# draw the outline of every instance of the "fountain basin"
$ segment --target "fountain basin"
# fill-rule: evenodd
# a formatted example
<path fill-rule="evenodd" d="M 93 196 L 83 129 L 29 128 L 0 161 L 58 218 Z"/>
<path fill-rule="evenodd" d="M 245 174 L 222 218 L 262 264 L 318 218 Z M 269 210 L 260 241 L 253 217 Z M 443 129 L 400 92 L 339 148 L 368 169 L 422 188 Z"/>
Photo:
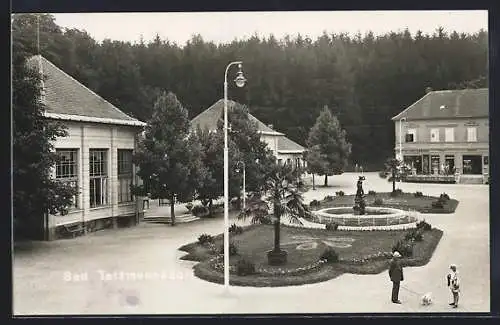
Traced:
<path fill-rule="evenodd" d="M 304 220 L 302 222 L 303 226 L 314 228 L 324 228 L 327 223 L 335 223 L 339 225 L 339 229 L 344 230 L 386 230 L 407 229 L 414 228 L 419 220 L 419 213 L 415 211 L 406 211 L 394 208 L 378 207 L 366 207 L 366 215 L 355 215 L 352 210 L 352 207 L 335 207 L 314 211 L 312 220 L 308 221 Z"/>

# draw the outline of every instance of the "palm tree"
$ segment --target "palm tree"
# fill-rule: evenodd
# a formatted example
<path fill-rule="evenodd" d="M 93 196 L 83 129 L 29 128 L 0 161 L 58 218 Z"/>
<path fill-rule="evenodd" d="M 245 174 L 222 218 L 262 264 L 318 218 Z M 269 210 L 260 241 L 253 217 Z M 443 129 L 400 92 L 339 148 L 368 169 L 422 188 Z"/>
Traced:
<path fill-rule="evenodd" d="M 396 188 L 396 184 L 395 186 L 397 175 L 398 177 L 398 171 L 400 167 L 401 163 L 399 159 L 393 158 L 388 158 L 385 163 L 385 167 L 386 171 L 387 172 L 391 173 L 391 177 L 390 180 L 392 180 L 392 187 L 393 187 L 392 191 L 395 192 Z"/>
<path fill-rule="evenodd" d="M 267 224 L 272 222 L 274 226 L 274 249 L 268 252 L 268 263 L 271 265 L 278 265 L 285 264 L 287 260 L 287 252 L 280 249 L 280 233 L 281 217 L 285 216 L 289 217 L 291 222 L 297 223 L 301 223 L 299 218 L 308 216 L 310 212 L 304 203 L 301 189 L 296 182 L 296 171 L 289 165 L 274 165 L 270 172 L 266 176 L 264 199 L 259 193 L 249 199 L 246 208 L 239 214 L 238 218 L 244 218 L 251 217 L 251 223 L 262 223 Z M 272 212 L 272 218 L 269 217 Z"/>

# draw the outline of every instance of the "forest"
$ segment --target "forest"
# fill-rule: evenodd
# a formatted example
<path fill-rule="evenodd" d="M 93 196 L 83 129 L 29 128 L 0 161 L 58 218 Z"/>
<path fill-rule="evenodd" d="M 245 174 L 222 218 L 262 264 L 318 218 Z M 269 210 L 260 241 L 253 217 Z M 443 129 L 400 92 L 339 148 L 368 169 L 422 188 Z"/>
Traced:
<path fill-rule="evenodd" d="M 150 120 L 154 102 L 163 91 L 173 92 L 192 118 L 223 97 L 224 69 L 230 61 L 241 60 L 248 83 L 243 89 L 229 83 L 229 98 L 245 105 L 254 116 L 304 146 L 310 130 L 325 105 L 337 117 L 352 146 L 350 165 L 361 164 L 368 170 L 380 170 L 386 158 L 393 155 L 394 141 L 394 126 L 391 118 L 420 98 L 430 89 L 437 90 L 488 87 L 488 33 L 484 29 L 470 34 L 447 31 L 438 26 L 432 36 L 418 31 L 401 30 L 375 36 L 372 32 L 356 35 L 325 33 L 314 40 L 302 35 L 278 39 L 273 36 L 254 36 L 222 44 L 205 41 L 200 35 L 195 35 L 185 44 L 177 44 L 159 37 L 134 43 L 107 39 L 99 43 L 83 30 L 62 28 L 56 24 L 54 16 L 47 14 L 38 14 L 39 32 L 37 36 L 37 14 L 15 14 L 12 19 L 12 41 L 14 57 L 40 53 L 73 77 L 125 112 L 143 121 Z"/>

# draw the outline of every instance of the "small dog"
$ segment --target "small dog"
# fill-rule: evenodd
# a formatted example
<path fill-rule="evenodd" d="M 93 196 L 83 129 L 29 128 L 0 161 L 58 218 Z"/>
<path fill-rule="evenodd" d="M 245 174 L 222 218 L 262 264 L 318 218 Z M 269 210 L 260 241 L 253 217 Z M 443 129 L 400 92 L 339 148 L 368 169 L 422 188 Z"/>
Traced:
<path fill-rule="evenodd" d="M 427 306 L 432 304 L 432 293 L 429 292 L 422 296 L 421 301 L 422 305 Z"/>

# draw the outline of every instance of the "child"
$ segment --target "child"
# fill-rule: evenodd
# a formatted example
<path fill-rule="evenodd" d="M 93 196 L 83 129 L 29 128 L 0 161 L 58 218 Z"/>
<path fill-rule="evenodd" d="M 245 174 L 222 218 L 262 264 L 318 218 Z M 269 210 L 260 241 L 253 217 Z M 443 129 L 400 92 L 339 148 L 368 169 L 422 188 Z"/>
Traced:
<path fill-rule="evenodd" d="M 451 271 L 447 276 L 447 283 L 453 295 L 453 302 L 448 305 L 452 306 L 454 308 L 458 307 L 459 294 L 460 290 L 459 282 L 457 269 L 455 264 L 453 264 L 449 266 Z"/>

